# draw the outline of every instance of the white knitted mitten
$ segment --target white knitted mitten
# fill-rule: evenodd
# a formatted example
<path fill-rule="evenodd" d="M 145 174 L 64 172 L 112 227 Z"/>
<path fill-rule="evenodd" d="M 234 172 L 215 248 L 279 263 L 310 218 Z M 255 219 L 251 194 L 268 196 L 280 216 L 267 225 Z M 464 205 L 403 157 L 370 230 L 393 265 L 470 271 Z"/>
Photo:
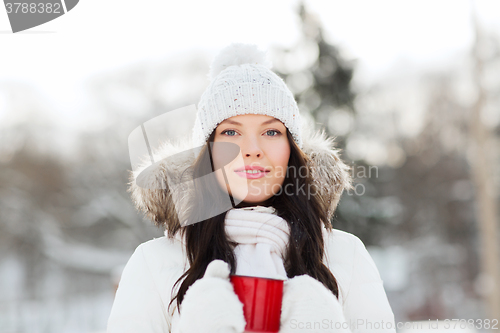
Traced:
<path fill-rule="evenodd" d="M 280 328 L 280 333 L 317 332 L 326 332 L 347 333 L 351 332 L 345 319 L 341 305 L 333 293 L 320 282 L 308 275 L 301 275 L 290 279 L 284 282 L 281 319 Z"/>
<path fill-rule="evenodd" d="M 243 333 L 246 325 L 246 323 L 243 312 L 243 305 L 239 300 L 229 279 L 230 270 L 228 264 L 221 260 L 214 260 L 208 265 L 203 277 L 199 279 L 189 287 L 181 304 L 179 320 L 176 327 L 173 327 L 173 333 Z"/>

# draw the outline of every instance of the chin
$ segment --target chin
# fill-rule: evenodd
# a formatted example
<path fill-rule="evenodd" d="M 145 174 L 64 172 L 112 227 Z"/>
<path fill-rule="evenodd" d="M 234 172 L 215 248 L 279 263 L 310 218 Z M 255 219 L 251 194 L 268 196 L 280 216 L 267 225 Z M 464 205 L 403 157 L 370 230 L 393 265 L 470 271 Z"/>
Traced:
<path fill-rule="evenodd" d="M 267 206 L 271 205 L 274 198 L 274 196 L 270 196 L 272 197 L 262 198 L 254 198 L 256 197 L 249 198 L 245 198 L 245 200 L 241 201 L 237 206 L 243 207 L 248 206 L 256 206 L 258 205 L 263 206 Z"/>
<path fill-rule="evenodd" d="M 258 193 L 253 194 L 252 191 L 248 191 L 248 187 L 241 187 L 235 189 L 237 190 L 229 191 L 228 192 L 231 196 L 239 201 L 243 202 L 254 203 L 258 203 L 267 200 L 271 196 L 267 195 L 262 195 L 262 193 Z"/>
<path fill-rule="evenodd" d="M 269 188 L 259 188 L 258 190 L 250 189 L 246 183 L 238 187 L 239 184 L 231 186 L 226 187 L 227 193 L 234 199 L 237 206 L 242 205 L 252 206 L 261 205 L 265 205 L 269 206 L 273 200 L 276 194 L 270 192 Z M 230 191 L 232 187 L 233 191 Z"/>

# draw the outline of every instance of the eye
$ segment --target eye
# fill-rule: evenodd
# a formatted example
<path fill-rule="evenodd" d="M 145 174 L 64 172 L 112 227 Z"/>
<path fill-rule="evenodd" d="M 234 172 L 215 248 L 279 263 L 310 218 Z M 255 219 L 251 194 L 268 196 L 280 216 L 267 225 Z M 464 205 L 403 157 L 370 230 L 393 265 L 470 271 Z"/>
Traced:
<path fill-rule="evenodd" d="M 232 132 L 236 133 L 236 131 L 234 130 L 228 129 L 223 131 L 222 130 L 221 134 L 224 134 L 228 132 Z M 235 136 L 233 135 L 227 135 L 230 136 Z"/>
<path fill-rule="evenodd" d="M 268 135 L 271 136 L 277 136 L 281 135 L 281 132 L 277 130 L 270 130 L 266 131 L 266 133 L 274 132 L 277 134 L 273 135 Z"/>

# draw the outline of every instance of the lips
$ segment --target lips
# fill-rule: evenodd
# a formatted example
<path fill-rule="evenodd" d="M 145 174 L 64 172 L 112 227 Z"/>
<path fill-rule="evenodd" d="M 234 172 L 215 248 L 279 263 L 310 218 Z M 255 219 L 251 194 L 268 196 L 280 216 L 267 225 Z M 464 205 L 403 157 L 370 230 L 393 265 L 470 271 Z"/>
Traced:
<path fill-rule="evenodd" d="M 266 170 L 265 168 L 258 166 L 244 166 L 246 167 L 239 168 L 235 170 L 236 174 L 241 177 L 251 179 L 255 179 L 263 177 L 271 170 Z"/>

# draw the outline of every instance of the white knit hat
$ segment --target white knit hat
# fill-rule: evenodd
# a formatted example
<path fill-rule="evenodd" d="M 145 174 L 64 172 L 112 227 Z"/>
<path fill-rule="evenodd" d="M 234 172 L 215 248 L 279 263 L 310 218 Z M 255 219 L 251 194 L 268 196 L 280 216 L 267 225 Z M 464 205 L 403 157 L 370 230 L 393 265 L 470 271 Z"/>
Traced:
<path fill-rule="evenodd" d="M 202 95 L 198 105 L 196 118 L 192 135 L 194 147 L 203 146 L 212 132 L 221 122 L 230 117 L 246 114 L 258 114 L 271 116 L 280 120 L 289 130 L 298 146 L 302 149 L 301 126 L 301 120 L 298 107 L 292 92 L 288 88 L 283 80 L 271 70 L 271 62 L 266 58 L 266 54 L 258 49 L 256 45 L 250 44 L 233 43 L 222 50 L 211 65 L 210 74 L 211 82 Z"/>

